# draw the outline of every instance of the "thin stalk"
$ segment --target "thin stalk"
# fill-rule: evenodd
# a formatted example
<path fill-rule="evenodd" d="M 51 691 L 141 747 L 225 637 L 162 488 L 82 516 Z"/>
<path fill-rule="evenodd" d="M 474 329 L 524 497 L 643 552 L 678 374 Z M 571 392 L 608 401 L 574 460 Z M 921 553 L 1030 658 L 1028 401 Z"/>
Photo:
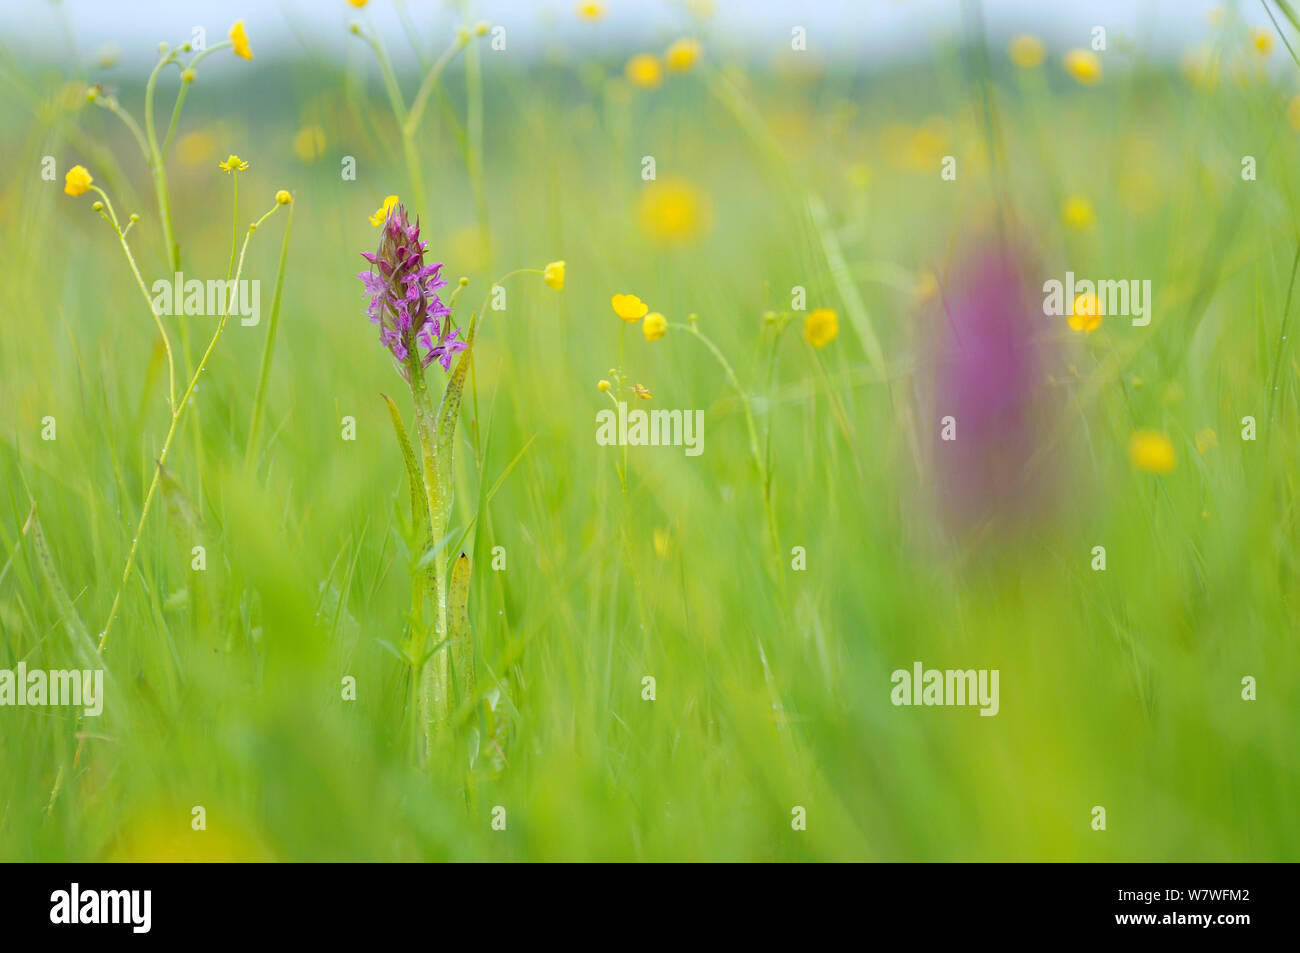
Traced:
<path fill-rule="evenodd" d="M 467 33 L 458 33 L 452 43 L 435 62 L 424 77 L 409 112 L 398 118 L 403 124 L 404 132 L 414 133 L 418 128 L 429 97 L 446 67 L 457 54 L 468 45 L 469 37 Z"/>
<path fill-rule="evenodd" d="M 120 226 L 108 196 L 99 187 L 91 185 L 91 189 L 103 197 L 108 213 L 102 216 L 113 228 L 116 233 L 137 283 L 148 304 L 151 315 L 163 340 L 167 358 L 169 374 L 169 409 L 173 415 L 176 410 L 175 375 L 174 358 L 169 336 L 150 295 L 126 239 L 126 232 Z M 128 223 L 128 231 L 133 223 Z"/>
<path fill-rule="evenodd" d="M 701 332 L 696 324 L 685 325 L 669 323 L 667 327 L 689 333 L 702 342 L 720 364 L 729 383 L 740 397 L 746 423 L 751 453 L 758 471 L 763 492 L 766 523 L 775 567 L 780 565 L 779 538 L 767 464 L 761 451 L 750 398 L 726 357 L 710 338 Z M 777 577 L 783 580 L 783 576 L 778 572 Z"/>
<path fill-rule="evenodd" d="M 167 133 L 159 151 L 160 160 L 165 159 L 177 128 L 179 119 L 190 84 L 182 79 L 182 86 L 177 95 Z M 209 55 L 220 50 L 233 47 L 233 43 L 227 40 L 210 47 L 196 54 L 186 66 L 184 70 L 193 70 L 199 62 Z"/>
<path fill-rule="evenodd" d="M 182 83 L 174 105 L 171 119 L 163 142 L 159 150 L 159 156 L 160 166 L 165 159 L 178 126 L 179 119 L 188 90 L 192 82 L 182 78 Z"/>
<path fill-rule="evenodd" d="M 147 82 L 145 93 L 145 124 L 148 148 L 148 159 L 154 180 L 159 209 L 167 260 L 173 272 L 179 269 L 179 253 L 175 244 L 169 204 L 165 170 L 158 144 L 154 119 L 153 101 L 158 76 L 166 65 L 177 62 L 175 50 L 165 52 L 156 65 Z"/>
<path fill-rule="evenodd" d="M 144 135 L 139 126 L 134 119 L 118 102 L 115 97 L 100 97 L 95 100 L 96 104 L 118 116 L 127 127 L 135 139 L 144 157 L 148 161 L 150 157 L 149 147 Z"/>
<path fill-rule="evenodd" d="M 265 347 L 263 353 L 259 377 L 250 423 L 246 451 L 246 459 L 251 461 L 254 448 L 259 434 L 278 329 L 279 312 L 294 209 L 291 201 L 279 260 Z"/>
<path fill-rule="evenodd" d="M 200 378 L 223 332 L 229 317 L 229 298 L 224 300 L 219 323 L 179 403 L 173 413 L 150 484 L 145 497 L 119 585 L 117 589 L 97 645 L 98 653 L 103 653 L 120 605 L 121 598 L 135 564 L 141 536 L 159 484 L 162 469 L 165 464 L 181 419 Z M 247 247 L 254 231 L 279 208 L 278 203 L 248 228 L 233 279 L 237 283 L 242 272 Z"/>
<path fill-rule="evenodd" d="M 369 30 L 357 32 L 371 47 L 376 56 L 390 101 L 390 105 L 400 126 L 405 121 L 406 111 L 399 85 L 389 59 L 378 34 L 374 29 L 367 14 L 367 23 Z"/>
<path fill-rule="evenodd" d="M 455 40 L 426 73 L 409 112 L 394 110 L 400 127 L 404 158 L 418 208 L 425 209 L 427 200 L 423 175 L 420 166 L 416 138 L 421 120 L 430 94 L 435 87 L 442 73 L 457 53 L 467 45 L 468 37 L 464 34 L 458 34 Z M 376 46 L 377 56 L 380 49 Z"/>
<path fill-rule="evenodd" d="M 414 135 L 403 132 L 402 136 L 403 152 L 404 161 L 407 167 L 409 181 L 411 182 L 417 208 L 423 209 L 427 208 L 427 199 L 423 175 L 420 166 Z"/>
<path fill-rule="evenodd" d="M 238 245 L 238 173 L 231 171 L 233 180 L 232 223 L 232 246 L 230 260 L 228 267 L 227 281 L 230 281 L 235 266 L 236 252 Z"/>

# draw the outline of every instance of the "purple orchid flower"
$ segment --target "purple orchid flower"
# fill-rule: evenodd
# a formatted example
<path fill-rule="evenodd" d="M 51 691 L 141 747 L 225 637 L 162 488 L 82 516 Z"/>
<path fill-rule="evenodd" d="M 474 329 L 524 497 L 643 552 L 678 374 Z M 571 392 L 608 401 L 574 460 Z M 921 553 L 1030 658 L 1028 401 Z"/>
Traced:
<path fill-rule="evenodd" d="M 426 368 L 436 360 L 448 372 L 453 356 L 467 347 L 447 320 L 452 311 L 435 292 L 447 283 L 441 276 L 442 263 L 426 264 L 427 243 L 419 239 L 420 227 L 418 220 L 412 225 L 403 206 L 399 204 L 391 210 L 383 226 L 377 253 L 361 252 L 373 269 L 358 274 L 370 299 L 366 311 L 369 320 L 380 327 L 380 340 L 398 362 L 404 375 L 409 376 L 408 361 L 412 354 L 419 354 L 420 368 Z"/>

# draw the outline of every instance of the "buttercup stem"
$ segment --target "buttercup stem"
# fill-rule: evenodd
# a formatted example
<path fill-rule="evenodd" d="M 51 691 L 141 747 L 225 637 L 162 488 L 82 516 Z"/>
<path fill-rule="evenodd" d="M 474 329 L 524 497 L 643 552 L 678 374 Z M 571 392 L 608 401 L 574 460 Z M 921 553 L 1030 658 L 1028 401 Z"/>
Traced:
<path fill-rule="evenodd" d="M 412 134 L 417 130 L 429 97 L 443 71 L 458 52 L 466 47 L 469 41 L 468 36 L 458 36 L 425 75 L 409 112 L 399 119 L 404 124 L 404 130 Z"/>
<path fill-rule="evenodd" d="M 182 81 L 182 85 L 177 95 L 167 133 L 159 151 L 161 159 L 165 159 L 177 128 L 179 119 L 190 83 Z M 233 42 L 226 40 L 197 53 L 184 69 L 191 70 L 207 56 L 220 50 L 233 47 Z"/>
<path fill-rule="evenodd" d="M 181 399 L 172 414 L 170 424 L 161 449 L 155 470 L 145 497 L 119 585 L 97 645 L 97 650 L 102 654 L 105 649 L 110 632 L 118 611 L 123 591 L 133 569 L 141 537 L 175 433 L 199 379 L 227 323 L 229 298 L 223 301 L 222 312 L 219 323 Z M 278 202 L 255 223 L 247 231 L 233 279 L 236 283 L 242 271 L 247 246 L 254 230 L 279 209 Z"/>
<path fill-rule="evenodd" d="M 92 185 L 91 189 L 102 196 L 109 214 L 106 218 L 114 228 L 137 283 L 148 304 L 152 316 L 164 343 L 168 363 L 169 377 L 169 388 L 168 395 L 170 411 L 174 414 L 176 407 L 174 359 L 170 340 L 159 314 L 148 291 L 125 236 L 125 232 L 120 227 L 108 196 L 99 187 Z"/>
<path fill-rule="evenodd" d="M 101 97 L 95 102 L 120 118 L 130 131 L 135 139 L 146 161 L 150 160 L 150 152 L 148 144 L 136 121 L 123 109 L 114 97 Z"/>

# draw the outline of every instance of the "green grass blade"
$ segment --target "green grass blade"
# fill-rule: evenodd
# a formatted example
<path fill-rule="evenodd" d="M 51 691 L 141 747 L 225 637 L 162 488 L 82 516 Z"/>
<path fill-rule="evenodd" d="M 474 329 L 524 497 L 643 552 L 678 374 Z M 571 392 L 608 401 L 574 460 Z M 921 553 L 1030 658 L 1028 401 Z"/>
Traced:
<path fill-rule="evenodd" d="M 422 551 L 428 548 L 432 543 L 428 538 L 429 514 L 421 476 L 419 463 L 406 431 L 399 409 L 393 400 L 387 394 L 381 394 L 388 407 L 396 436 L 401 449 L 406 467 L 411 500 L 411 514 L 413 531 Z"/>

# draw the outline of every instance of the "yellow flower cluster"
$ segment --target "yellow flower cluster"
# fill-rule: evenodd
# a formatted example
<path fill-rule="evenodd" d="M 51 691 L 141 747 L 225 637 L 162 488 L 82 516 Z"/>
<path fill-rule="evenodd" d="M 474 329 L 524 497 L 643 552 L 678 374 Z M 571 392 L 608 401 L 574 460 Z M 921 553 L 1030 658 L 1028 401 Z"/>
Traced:
<path fill-rule="evenodd" d="M 629 323 L 634 323 L 643 318 L 642 330 L 647 341 L 657 341 L 665 335 L 668 325 L 665 316 L 657 312 L 650 312 L 648 306 L 638 296 L 631 294 L 615 294 L 611 299 L 611 306 L 618 317 Z"/>
<path fill-rule="evenodd" d="M 702 49 L 698 41 L 688 37 L 676 40 L 667 49 L 661 58 L 651 53 L 641 53 L 634 56 L 626 63 L 624 73 L 629 82 L 638 87 L 645 89 L 654 89 L 662 85 L 665 70 L 672 73 L 688 73 L 698 62 L 702 55 Z"/>

